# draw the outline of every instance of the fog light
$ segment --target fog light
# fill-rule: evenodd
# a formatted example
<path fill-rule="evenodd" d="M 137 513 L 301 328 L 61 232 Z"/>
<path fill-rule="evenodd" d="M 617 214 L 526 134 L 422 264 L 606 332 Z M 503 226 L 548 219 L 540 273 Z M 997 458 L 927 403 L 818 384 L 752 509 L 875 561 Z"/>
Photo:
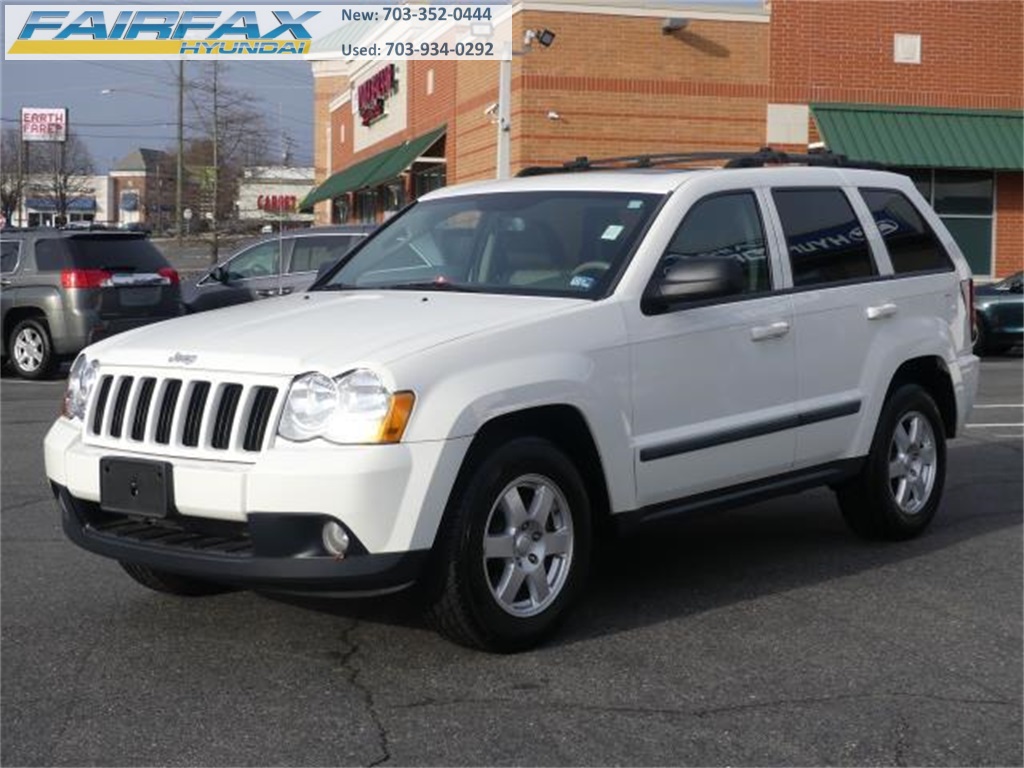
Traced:
<path fill-rule="evenodd" d="M 350 542 L 349 536 L 343 527 L 338 523 L 334 521 L 329 521 L 323 526 L 322 538 L 323 544 L 328 553 L 339 558 L 344 557 Z"/>

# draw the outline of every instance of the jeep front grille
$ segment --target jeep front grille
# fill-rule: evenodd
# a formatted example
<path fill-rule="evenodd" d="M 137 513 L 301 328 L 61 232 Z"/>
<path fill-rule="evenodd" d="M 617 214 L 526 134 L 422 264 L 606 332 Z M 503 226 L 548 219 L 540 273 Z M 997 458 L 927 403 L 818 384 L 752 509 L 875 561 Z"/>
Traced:
<path fill-rule="evenodd" d="M 266 446 L 269 429 L 279 398 L 279 387 L 270 383 L 226 381 L 212 377 L 168 378 L 158 375 L 132 375 L 106 374 L 101 377 L 86 418 L 88 442 L 139 450 L 154 449 L 184 455 L 209 455 L 220 457 L 233 453 L 250 454 L 262 451 Z"/>

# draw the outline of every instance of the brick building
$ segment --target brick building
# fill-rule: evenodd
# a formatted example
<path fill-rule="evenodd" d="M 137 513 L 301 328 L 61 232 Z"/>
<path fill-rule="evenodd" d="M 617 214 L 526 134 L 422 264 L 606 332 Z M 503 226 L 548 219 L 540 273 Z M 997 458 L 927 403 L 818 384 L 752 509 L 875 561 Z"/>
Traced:
<path fill-rule="evenodd" d="M 879 160 L 912 175 L 956 235 L 979 275 L 1002 275 L 1021 268 L 1024 93 L 1022 87 L 1021 0 L 987 0 L 978 4 L 953 0 L 825 2 L 770 0 L 740 4 L 632 4 L 619 0 L 526 0 L 513 6 L 512 41 L 523 41 L 526 30 L 551 30 L 557 36 L 550 48 L 535 44 L 512 58 L 508 165 L 512 174 L 529 165 L 558 163 L 582 155 L 596 157 L 672 151 L 753 150 L 767 143 L 801 151 L 818 142 L 859 159 Z M 332 59 L 312 62 L 315 84 L 315 172 L 318 186 L 305 201 L 315 209 L 316 221 L 378 221 L 427 190 L 446 184 L 493 178 L 498 164 L 499 62 L 367 61 Z M 359 40 L 366 30 L 349 23 L 325 48 Z"/>
<path fill-rule="evenodd" d="M 687 12 L 683 29 L 664 31 L 665 20 L 680 13 L 622 2 L 541 1 L 519 4 L 512 18 L 512 39 L 519 44 L 527 30 L 550 29 L 557 37 L 549 48 L 535 44 L 512 61 L 510 117 L 510 168 L 512 175 L 525 166 L 563 161 L 584 154 L 592 157 L 685 149 L 753 149 L 763 144 L 765 107 L 768 90 L 769 15 L 756 3 L 743 6 L 706 6 Z M 312 62 L 315 84 L 315 166 L 319 187 L 313 194 L 317 221 L 378 220 L 420 192 L 442 185 L 495 177 L 499 62 L 410 61 L 380 62 L 328 60 Z M 372 115 L 367 126 L 359 104 L 360 91 L 385 80 L 384 114 Z M 355 23 L 327 45 L 355 41 L 363 32 Z"/>
<path fill-rule="evenodd" d="M 820 141 L 833 150 L 858 159 L 878 161 L 912 176 L 956 238 L 978 276 L 1002 276 L 1022 269 L 1024 248 L 1024 3 L 1019 0 L 945 0 L 821 2 L 802 0 L 771 0 L 770 83 L 766 140 L 777 146 L 800 147 Z"/>

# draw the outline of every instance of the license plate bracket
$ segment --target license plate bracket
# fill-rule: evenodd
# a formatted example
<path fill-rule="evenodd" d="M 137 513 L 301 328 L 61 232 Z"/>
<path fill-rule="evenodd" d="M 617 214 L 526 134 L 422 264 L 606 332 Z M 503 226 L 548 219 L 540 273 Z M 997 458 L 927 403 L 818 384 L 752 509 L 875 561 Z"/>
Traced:
<path fill-rule="evenodd" d="M 129 459 L 114 457 L 103 457 L 100 462 L 100 506 L 104 511 L 158 518 L 168 517 L 174 512 L 173 495 L 172 465 L 166 462 Z"/>

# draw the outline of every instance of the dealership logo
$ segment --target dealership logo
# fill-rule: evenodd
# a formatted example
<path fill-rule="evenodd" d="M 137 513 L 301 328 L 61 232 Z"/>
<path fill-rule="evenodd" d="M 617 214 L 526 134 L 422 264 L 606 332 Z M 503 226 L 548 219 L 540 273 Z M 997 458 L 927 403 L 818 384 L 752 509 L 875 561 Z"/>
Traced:
<path fill-rule="evenodd" d="M 285 10 L 158 10 L 150 8 L 109 12 L 103 10 L 56 8 L 34 11 L 29 14 L 8 54 L 46 55 L 51 54 L 178 54 L 220 55 L 231 54 L 304 54 L 309 52 L 312 38 L 304 25 L 321 12 L 316 10 L 293 13 Z"/>

